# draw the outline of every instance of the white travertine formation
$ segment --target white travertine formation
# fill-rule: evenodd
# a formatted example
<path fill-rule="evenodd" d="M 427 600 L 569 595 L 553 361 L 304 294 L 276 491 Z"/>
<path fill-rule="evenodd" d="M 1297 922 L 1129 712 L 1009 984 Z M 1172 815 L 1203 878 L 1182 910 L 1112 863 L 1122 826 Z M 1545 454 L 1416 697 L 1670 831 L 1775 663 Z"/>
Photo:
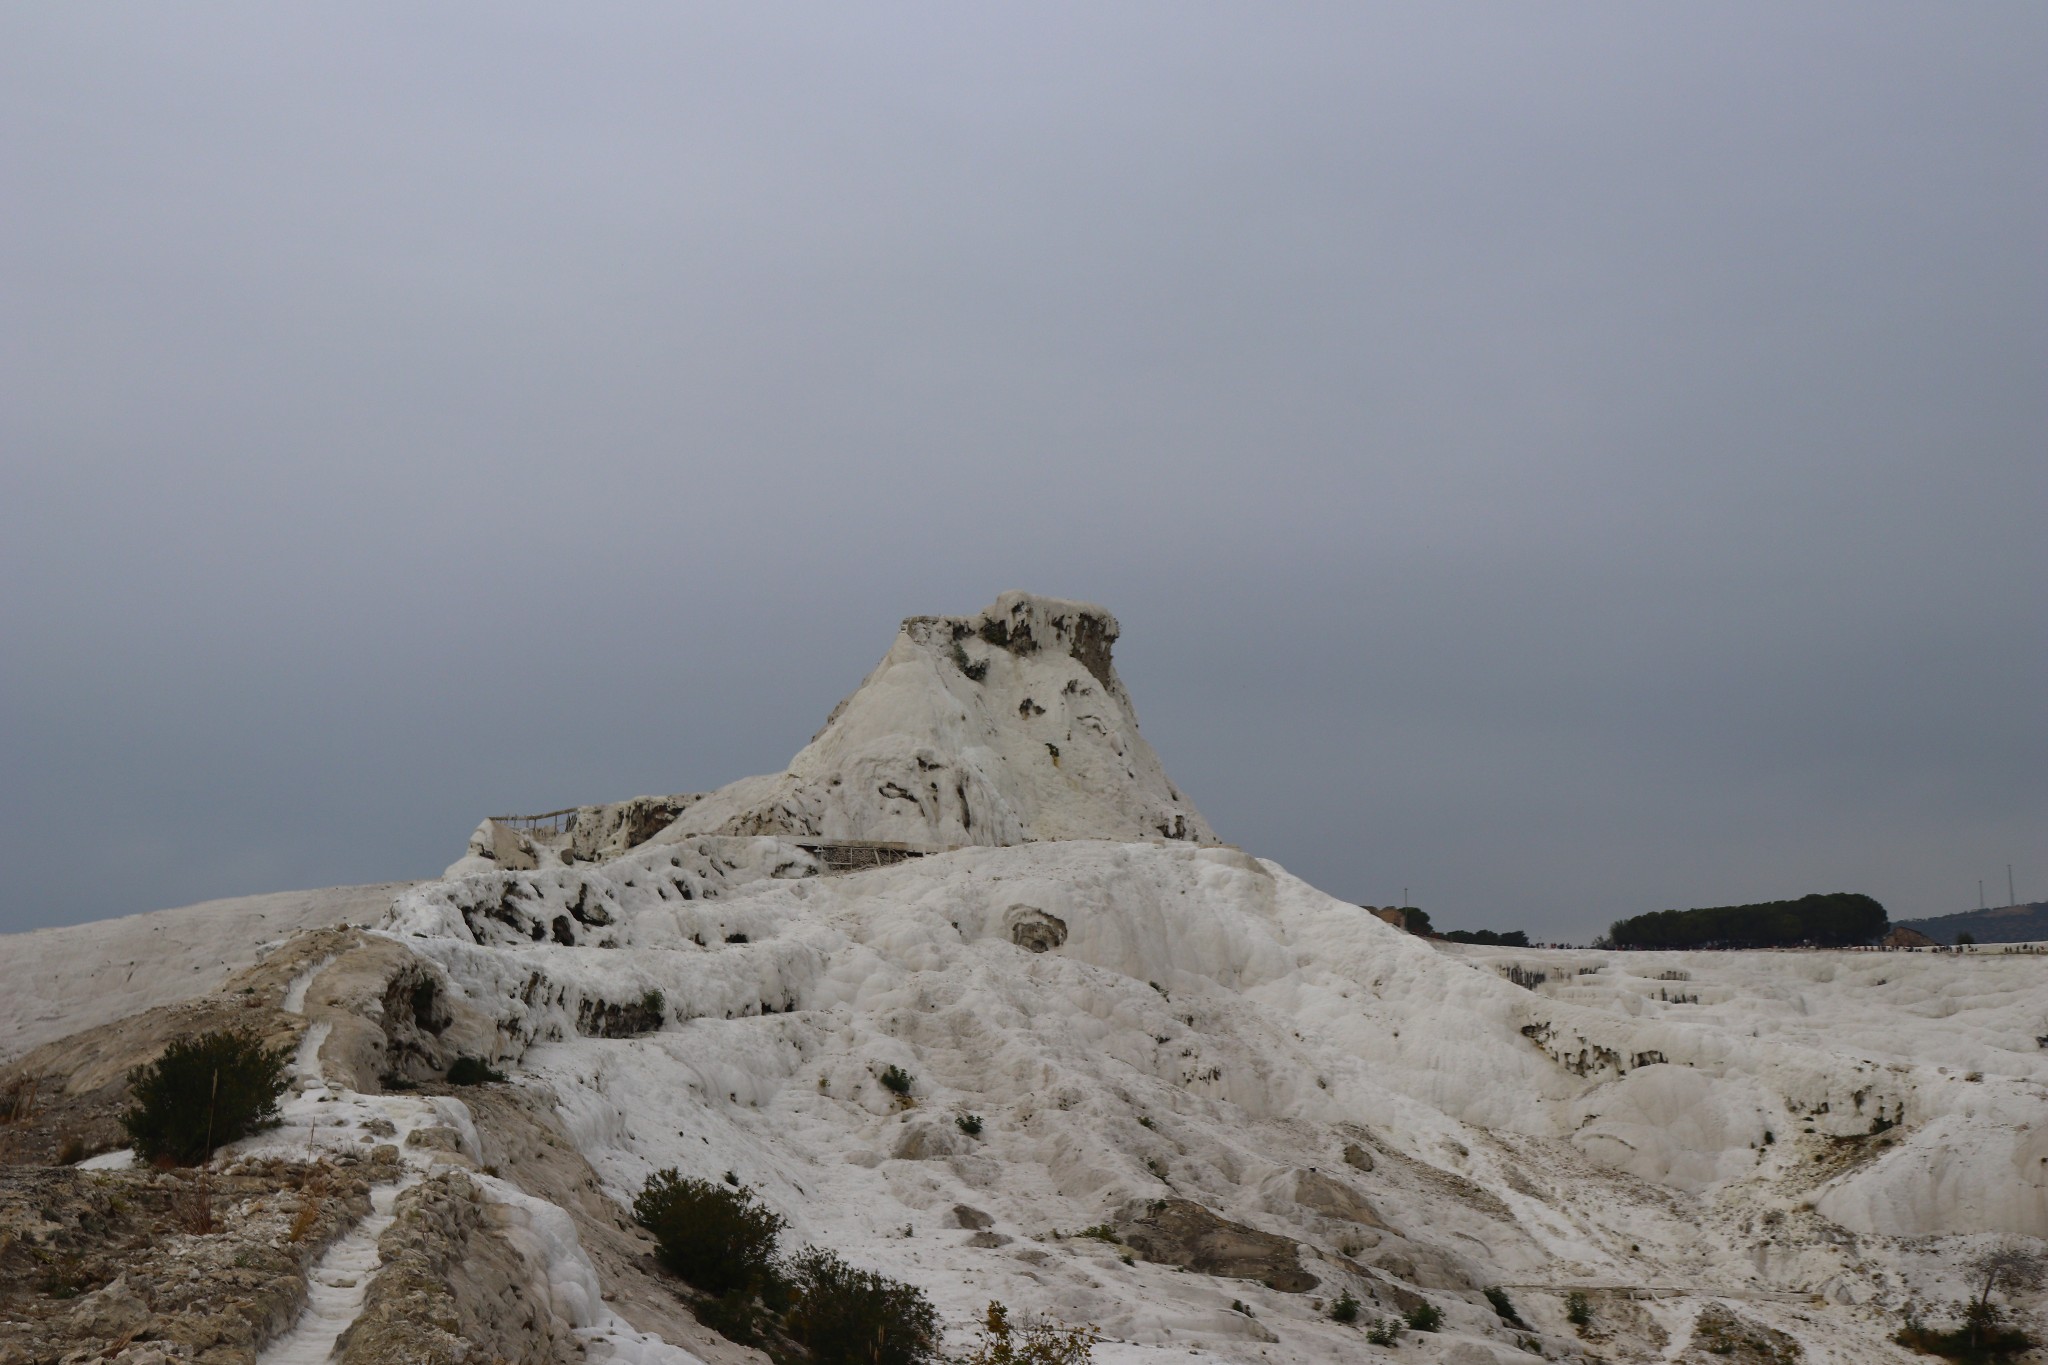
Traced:
<path fill-rule="evenodd" d="M 520 1111 L 558 1126 L 519 1166 L 504 1103 L 477 1092 L 470 1146 L 503 1164 L 502 1219 L 530 1231 L 537 1282 L 576 1288 L 581 1312 L 561 1314 L 599 1358 L 664 1359 L 653 1319 L 625 1328 L 594 1308 L 637 1273 L 605 1251 L 622 1209 L 656 1169 L 747 1184 L 806 1241 L 924 1289 L 960 1345 L 990 1299 L 1104 1329 L 1103 1365 L 1174 1359 L 1300 1362 L 1383 1358 L 1326 1310 L 1346 1290 L 1379 1317 L 1428 1297 L 1446 1316 L 1437 1338 L 1414 1336 L 1384 1359 L 1706 1359 L 1730 1333 L 1798 1342 L 1812 1361 L 1890 1360 L 1902 1308 L 1962 1297 L 1964 1262 L 1998 1237 L 2048 1237 L 2048 986 L 2039 957 L 2003 952 L 1646 953 L 1465 947 L 1418 938 L 1218 841 L 1145 744 L 1109 658 L 1117 624 L 1100 608 L 1009 593 L 977 617 L 911 619 L 876 669 L 785 771 L 697 797 L 648 798 L 580 811 L 572 829 L 533 836 L 486 824 L 455 876 L 401 890 L 367 946 L 331 958 L 303 943 L 284 999 L 314 1006 L 423 1081 L 459 1046 L 510 1072 Z M 358 1140 L 381 1115 L 389 1132 L 420 1100 L 350 1091 L 337 1064 L 252 1151 Z M 849 874 L 843 844 L 904 846 Z M 1589 1338 L 1564 1319 L 1572 1289 L 1592 1295 Z M 1479 1291 L 1504 1285 L 1524 1324 L 1505 1322 Z M 914 1078 L 901 1099 L 878 1082 L 890 1065 Z"/>

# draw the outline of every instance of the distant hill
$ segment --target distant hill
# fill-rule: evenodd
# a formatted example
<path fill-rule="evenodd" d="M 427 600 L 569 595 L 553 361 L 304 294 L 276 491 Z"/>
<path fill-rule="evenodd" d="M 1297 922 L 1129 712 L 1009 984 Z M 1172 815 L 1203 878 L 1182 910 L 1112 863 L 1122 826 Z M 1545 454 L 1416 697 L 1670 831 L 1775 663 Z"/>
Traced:
<path fill-rule="evenodd" d="M 1894 921 L 1899 925 L 1915 929 L 1942 944 L 1953 944 L 1958 934 L 1968 932 L 1980 943 L 2000 943 L 2048 940 L 2048 901 L 1971 911 L 1935 917 Z"/>

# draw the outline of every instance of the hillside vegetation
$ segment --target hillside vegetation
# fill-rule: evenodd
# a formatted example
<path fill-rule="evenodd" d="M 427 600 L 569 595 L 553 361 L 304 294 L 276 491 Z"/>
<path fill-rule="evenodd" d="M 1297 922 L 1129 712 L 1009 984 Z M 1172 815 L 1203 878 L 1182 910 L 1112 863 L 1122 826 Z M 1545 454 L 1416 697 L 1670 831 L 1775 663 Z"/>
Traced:
<path fill-rule="evenodd" d="M 1799 899 L 1743 905 L 1654 912 L 1617 921 L 1610 927 L 1609 938 L 1617 948 L 1668 949 L 1707 947 L 1759 948 L 1800 946 L 1845 947 L 1872 943 L 1886 932 L 1889 920 L 1883 906 L 1868 896 L 1855 893 L 1810 894 Z"/>

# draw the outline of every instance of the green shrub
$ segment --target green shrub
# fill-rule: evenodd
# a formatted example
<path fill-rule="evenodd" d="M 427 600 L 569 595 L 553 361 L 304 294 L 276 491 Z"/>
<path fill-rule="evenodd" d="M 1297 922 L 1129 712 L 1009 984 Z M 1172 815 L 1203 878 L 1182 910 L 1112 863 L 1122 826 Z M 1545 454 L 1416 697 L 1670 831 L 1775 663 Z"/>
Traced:
<path fill-rule="evenodd" d="M 1451 930 L 1442 935 L 1448 941 L 1471 945 L 1526 948 L 1531 946 L 1526 931 L 1518 930 L 1499 932 L 1488 930 L 1471 931 Z"/>
<path fill-rule="evenodd" d="M 1347 1287 L 1331 1307 L 1330 1316 L 1334 1322 L 1349 1324 L 1357 1320 L 1361 1306 L 1360 1302 Z"/>
<path fill-rule="evenodd" d="M 1517 1327 L 1527 1327 L 1503 1288 L 1493 1287 L 1484 1290 L 1484 1296 L 1502 1321 Z"/>
<path fill-rule="evenodd" d="M 145 1161 L 168 1160 L 185 1166 L 204 1162 L 214 1150 L 276 1122 L 279 1099 L 285 1088 L 290 1049 L 267 1050 L 255 1034 L 232 1028 L 174 1040 L 158 1059 L 131 1071 L 128 1078 L 133 1104 L 121 1119 L 138 1156 Z"/>
<path fill-rule="evenodd" d="M 796 1257 L 788 1270 L 796 1301 L 786 1320 L 793 1336 L 810 1351 L 814 1365 L 917 1365 L 937 1359 L 938 1313 L 919 1289 L 870 1271 L 856 1269 L 828 1251 L 810 1247 Z"/>
<path fill-rule="evenodd" d="M 464 1055 L 458 1057 L 448 1070 L 447 1077 L 449 1084 L 457 1086 L 469 1086 L 491 1082 L 501 1082 L 506 1079 L 505 1075 L 480 1059 Z"/>
<path fill-rule="evenodd" d="M 1379 1318 L 1368 1324 L 1365 1330 L 1366 1339 L 1373 1345 L 1392 1346 L 1398 1343 L 1404 1324 L 1398 1318 Z"/>
<path fill-rule="evenodd" d="M 658 1020 L 665 1015 L 666 1003 L 664 993 L 658 989 L 650 989 L 644 992 L 639 1003 L 642 1011 L 653 1016 Z"/>
<path fill-rule="evenodd" d="M 1072 1328 L 1043 1320 L 1018 1328 L 1009 1322 L 1007 1309 L 1000 1302 L 990 1301 L 976 1349 L 958 1360 L 958 1365 L 1083 1365 L 1092 1358 L 1092 1347 L 1100 1340 L 1092 1327 Z"/>
<path fill-rule="evenodd" d="M 901 1097 L 908 1097 L 914 1084 L 914 1076 L 892 1063 L 879 1075 L 879 1081 L 884 1088 Z"/>
<path fill-rule="evenodd" d="M 1434 1333 L 1440 1329 L 1442 1322 L 1442 1312 L 1435 1304 L 1425 1301 L 1404 1314 L 1407 1327 L 1419 1332 Z"/>
<path fill-rule="evenodd" d="M 980 1135 L 983 1130 L 983 1121 L 979 1115 L 973 1114 L 964 1114 L 956 1117 L 955 1121 L 956 1125 L 961 1132 L 971 1137 Z"/>
<path fill-rule="evenodd" d="M 1111 1226 L 1105 1223 L 1091 1226 L 1080 1230 L 1075 1236 L 1116 1244 L 1120 1240 Z"/>
<path fill-rule="evenodd" d="M 746 1287 L 732 1290 L 716 1297 L 708 1298 L 694 1305 L 693 1312 L 700 1323 L 732 1341 L 744 1345 L 757 1345 L 761 1339 L 762 1305 L 754 1288 Z"/>
<path fill-rule="evenodd" d="M 1583 1291 L 1573 1290 L 1566 1297 L 1566 1318 L 1574 1326 L 1582 1331 L 1592 1322 L 1592 1312 L 1589 1298 Z"/>
<path fill-rule="evenodd" d="M 636 1221 L 656 1237 L 660 1262 L 692 1286 L 716 1297 L 752 1291 L 772 1278 L 778 1236 L 787 1223 L 778 1214 L 756 1203 L 747 1187 L 731 1188 L 698 1179 L 681 1177 L 673 1167 L 652 1175 L 633 1204 Z"/>
<path fill-rule="evenodd" d="M 1981 1313 L 1969 1312 L 1975 1305 L 1965 1305 L 1964 1325 L 1950 1330 L 1940 1330 L 1912 1320 L 1892 1338 L 1895 1342 L 1921 1354 L 1936 1356 L 1965 1365 L 1986 1365 L 2011 1358 L 2029 1350 L 2035 1343 L 2027 1333 Z"/>

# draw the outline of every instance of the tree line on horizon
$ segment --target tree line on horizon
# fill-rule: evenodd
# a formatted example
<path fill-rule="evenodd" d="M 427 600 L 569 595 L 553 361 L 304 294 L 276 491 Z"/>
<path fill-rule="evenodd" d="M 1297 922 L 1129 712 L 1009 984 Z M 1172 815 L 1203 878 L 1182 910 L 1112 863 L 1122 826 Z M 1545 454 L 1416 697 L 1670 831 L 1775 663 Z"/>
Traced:
<path fill-rule="evenodd" d="M 1848 947 L 1873 943 L 1885 935 L 1890 925 L 1885 907 L 1866 894 L 1839 892 L 1754 904 L 1651 912 L 1613 922 L 1607 937 L 1610 947 L 1636 949 L 1816 947 Z"/>

